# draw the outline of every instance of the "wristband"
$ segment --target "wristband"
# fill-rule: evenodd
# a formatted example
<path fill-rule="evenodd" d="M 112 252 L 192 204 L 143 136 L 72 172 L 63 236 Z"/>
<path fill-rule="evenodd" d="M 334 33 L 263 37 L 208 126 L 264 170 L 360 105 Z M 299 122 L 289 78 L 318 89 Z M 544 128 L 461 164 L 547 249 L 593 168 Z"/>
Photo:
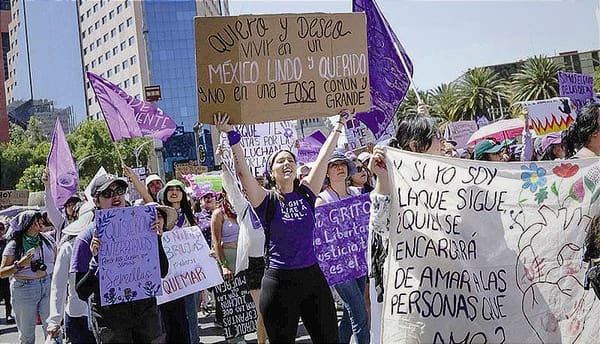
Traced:
<path fill-rule="evenodd" d="M 227 131 L 227 136 L 230 147 L 240 142 L 241 140 L 241 136 L 237 131 L 233 130 L 228 132 Z"/>
<path fill-rule="evenodd" d="M 223 267 L 227 265 L 227 261 L 228 260 L 224 259 L 220 261 L 219 260 L 219 264 Z"/>
<path fill-rule="evenodd" d="M 343 132 L 341 130 L 337 129 L 334 131 L 341 134 Z"/>

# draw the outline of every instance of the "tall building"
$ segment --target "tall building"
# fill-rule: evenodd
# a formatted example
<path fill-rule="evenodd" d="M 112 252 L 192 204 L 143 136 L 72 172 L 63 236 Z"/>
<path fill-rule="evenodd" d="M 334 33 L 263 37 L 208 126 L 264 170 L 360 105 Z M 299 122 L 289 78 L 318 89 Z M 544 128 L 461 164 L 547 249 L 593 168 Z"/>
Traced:
<path fill-rule="evenodd" d="M 8 107 L 9 116 L 11 121 L 25 128 L 32 117 L 38 120 L 41 132 L 50 140 L 53 134 L 57 117 L 60 121 L 66 135 L 74 131 L 75 123 L 74 116 L 72 107 L 60 108 L 56 108 L 53 101 L 45 99 L 35 99 L 26 101 L 13 101 Z"/>
<path fill-rule="evenodd" d="M 91 71 L 118 85 L 129 94 L 138 98 L 143 98 L 145 86 L 159 85 L 161 89 L 161 99 L 155 103 L 179 125 L 183 127 L 183 132 L 191 132 L 198 119 L 196 85 L 194 17 L 225 15 L 229 13 L 227 0 L 199 1 L 188 0 L 170 1 L 151 0 L 145 1 L 105 1 L 86 1 L 78 0 L 78 10 L 83 67 L 85 71 Z M 102 115 L 93 90 L 87 81 L 85 87 L 88 118 L 98 119 Z M 192 154 L 182 154 L 167 148 L 173 145 L 165 144 L 165 161 L 186 160 L 196 160 L 197 149 L 191 149 Z M 210 131 L 202 130 L 198 138 L 200 143 L 207 152 L 212 152 Z M 211 153 L 203 164 L 210 166 L 215 165 Z M 172 164 L 165 164 L 166 173 L 172 172 Z M 194 140 L 184 143 L 194 145 Z"/>
<path fill-rule="evenodd" d="M 10 140 L 9 133 L 9 122 L 7 109 L 6 94 L 4 83 L 8 77 L 8 63 L 7 56 L 10 45 L 9 28 L 8 28 L 11 16 L 11 0 L 0 0 L 0 36 L 1 41 L 0 50 L 0 65 L 2 66 L 0 69 L 0 143 L 5 143 Z"/>

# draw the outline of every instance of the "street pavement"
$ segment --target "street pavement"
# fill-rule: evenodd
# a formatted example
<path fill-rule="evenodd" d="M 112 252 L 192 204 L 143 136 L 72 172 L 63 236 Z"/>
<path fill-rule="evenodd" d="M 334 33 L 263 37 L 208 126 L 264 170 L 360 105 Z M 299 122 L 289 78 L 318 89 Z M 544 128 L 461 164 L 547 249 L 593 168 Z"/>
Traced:
<path fill-rule="evenodd" d="M 224 338 L 222 329 L 213 323 L 213 314 L 208 314 L 201 312 L 199 314 L 199 323 L 200 343 L 226 343 Z M 5 308 L 2 302 L 0 305 L 0 343 L 18 343 L 18 334 L 16 324 L 7 325 L 6 323 Z M 300 323 L 296 339 L 296 343 L 311 343 L 310 339 L 302 323 Z M 36 326 L 36 344 L 42 344 L 44 343 L 42 327 L 41 326 Z M 247 343 L 256 343 L 256 333 L 245 335 L 245 339 Z M 341 317 L 342 313 L 338 306 L 338 321 Z"/>

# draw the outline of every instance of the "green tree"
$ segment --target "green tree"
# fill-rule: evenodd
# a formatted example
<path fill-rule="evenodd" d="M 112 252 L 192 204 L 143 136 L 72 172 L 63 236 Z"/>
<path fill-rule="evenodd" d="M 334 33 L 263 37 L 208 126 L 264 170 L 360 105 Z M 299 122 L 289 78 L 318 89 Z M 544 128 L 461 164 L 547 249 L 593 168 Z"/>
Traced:
<path fill-rule="evenodd" d="M 39 191 L 44 191 L 44 186 L 41 177 L 46 167 L 45 163 L 43 164 L 35 164 L 28 167 L 23 171 L 23 173 L 15 187 L 18 190 Z"/>
<path fill-rule="evenodd" d="M 124 162 L 129 166 L 134 166 L 135 160 L 134 149 L 150 139 L 146 138 L 125 139 L 121 140 L 114 144 L 111 139 L 105 121 L 101 120 L 89 120 L 83 122 L 75 128 L 74 132 L 66 138 L 76 163 L 79 163 L 80 188 L 85 188 L 89 183 L 100 167 L 104 167 L 107 172 L 119 175 L 123 175 L 119 155 L 123 158 Z M 143 147 L 140 157 L 141 162 L 147 161 L 151 145 L 148 144 Z"/>
<path fill-rule="evenodd" d="M 474 119 L 476 115 L 487 114 L 490 107 L 499 107 L 498 96 L 505 99 L 504 92 L 505 86 L 499 75 L 488 68 L 477 67 L 468 71 L 458 83 L 458 96 L 457 100 L 458 112 L 463 114 L 462 119 Z"/>
<path fill-rule="evenodd" d="M 562 67 L 552 60 L 543 56 L 534 56 L 525 62 L 518 72 L 513 74 L 510 89 L 511 102 L 514 103 L 522 101 L 526 101 L 547 99 L 558 96 L 558 72 Z"/>
<path fill-rule="evenodd" d="M 440 119 L 441 126 L 445 126 L 446 123 L 452 122 L 460 120 L 457 103 L 458 97 L 458 87 L 454 84 L 445 84 L 445 83 L 438 86 L 434 89 L 430 91 L 432 102 L 432 106 L 431 113 Z"/>
<path fill-rule="evenodd" d="M 41 133 L 39 122 L 33 116 L 28 123 L 27 131 L 20 127 L 11 123 L 9 127 L 10 135 L 10 141 L 0 145 L 0 189 L 14 189 L 26 169 L 33 164 L 45 164 L 49 145 L 47 138 Z"/>

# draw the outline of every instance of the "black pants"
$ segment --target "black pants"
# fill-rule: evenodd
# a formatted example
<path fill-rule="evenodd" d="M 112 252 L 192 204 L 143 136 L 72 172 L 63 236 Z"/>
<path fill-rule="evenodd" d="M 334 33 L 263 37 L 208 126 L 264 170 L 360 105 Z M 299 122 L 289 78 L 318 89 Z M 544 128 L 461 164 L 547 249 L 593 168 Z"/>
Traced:
<path fill-rule="evenodd" d="M 7 278 L 2 278 L 4 279 L 0 279 L 0 300 L 4 300 L 6 313 L 6 317 L 7 317 L 11 316 L 12 310 L 11 299 L 10 288 L 9 279 Z"/>
<path fill-rule="evenodd" d="M 162 321 L 165 328 L 166 336 L 166 343 L 190 343 L 189 327 L 184 300 L 183 297 L 159 305 Z"/>
<path fill-rule="evenodd" d="M 319 266 L 316 264 L 308 268 L 293 270 L 283 270 L 267 269 L 263 278 L 260 301 L 260 309 L 270 343 L 294 343 L 300 317 L 314 343 L 338 343 L 338 330 L 336 312 L 333 298 L 329 287 Z"/>

